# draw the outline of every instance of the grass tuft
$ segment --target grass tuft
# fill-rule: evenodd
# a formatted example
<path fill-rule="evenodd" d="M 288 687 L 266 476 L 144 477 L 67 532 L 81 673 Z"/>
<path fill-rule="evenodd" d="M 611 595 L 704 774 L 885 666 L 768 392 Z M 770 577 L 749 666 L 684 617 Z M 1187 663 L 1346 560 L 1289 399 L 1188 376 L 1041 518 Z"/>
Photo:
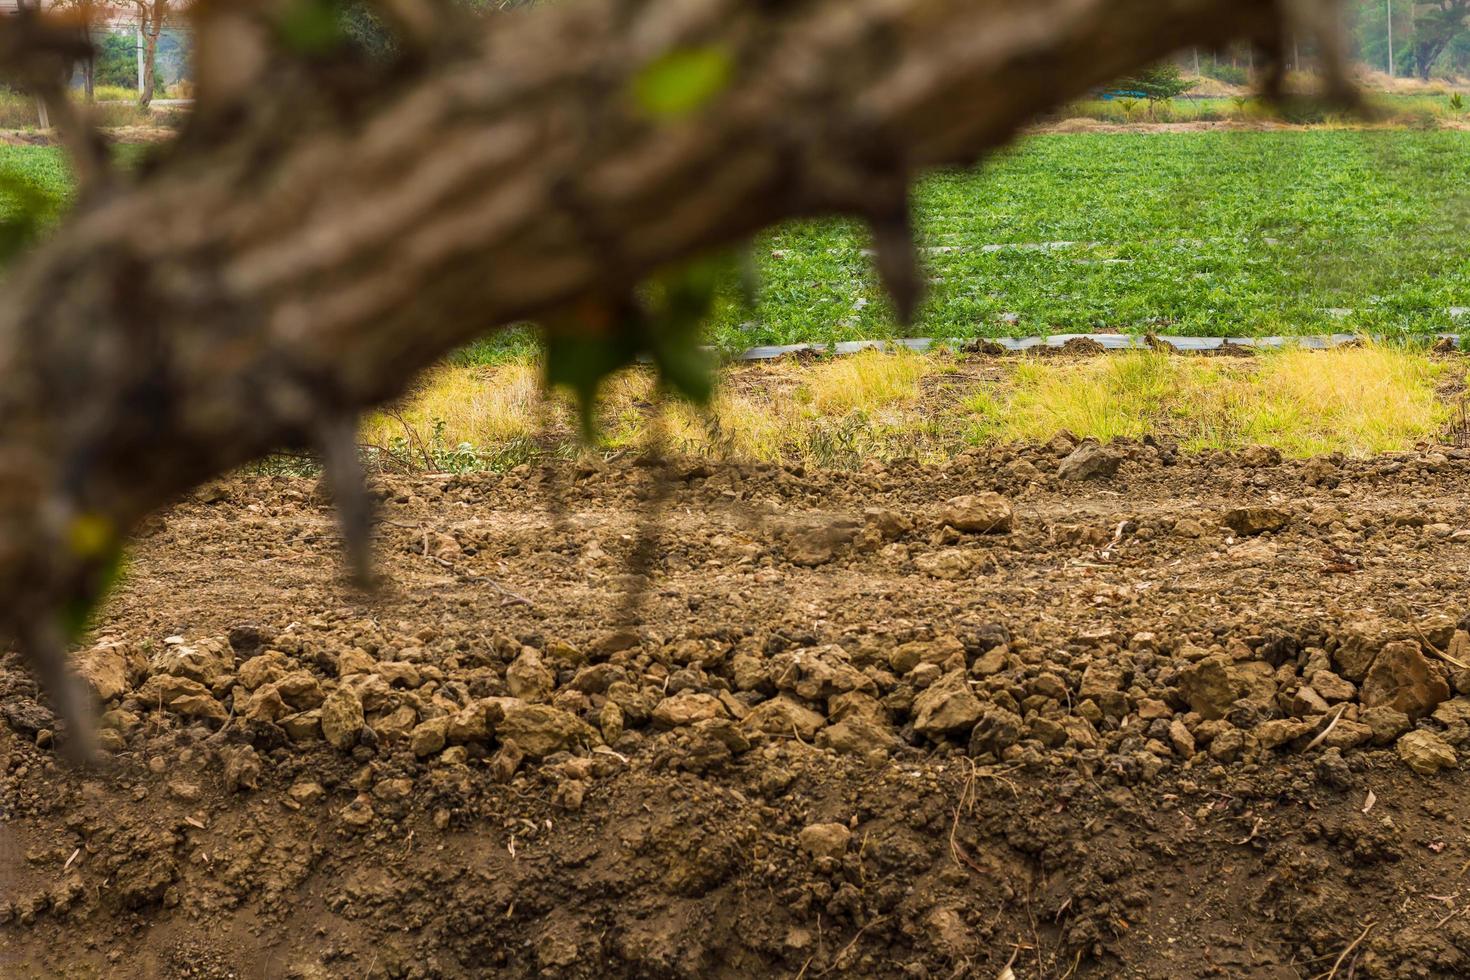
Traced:
<path fill-rule="evenodd" d="M 1449 368 L 1419 353 L 1393 346 L 1375 345 L 1324 351 L 1286 349 L 1243 360 L 1185 358 L 1157 352 L 1139 352 L 1072 362 L 1029 361 L 1018 365 L 1000 392 L 982 391 L 967 399 L 972 441 L 1046 439 L 1061 429 L 1103 440 L 1152 434 L 1178 438 L 1187 449 L 1230 449 L 1252 444 L 1271 445 L 1294 457 L 1337 451 L 1358 455 L 1405 449 L 1442 431 L 1452 411 L 1436 394 L 1435 386 Z"/>
<path fill-rule="evenodd" d="M 421 444 L 493 446 L 534 436 L 537 429 L 540 380 L 537 364 L 527 361 L 482 368 L 440 367 L 429 373 L 396 413 L 372 413 L 364 423 L 362 437 L 366 443 L 385 446 L 404 436 L 403 425 L 408 424 Z"/>
<path fill-rule="evenodd" d="M 823 415 L 838 415 L 854 412 L 872 413 L 891 407 L 912 405 L 920 396 L 919 383 L 931 370 L 932 360 L 902 350 L 891 354 L 873 350 L 867 350 L 854 355 L 823 361 L 809 370 L 805 385 L 814 412 Z"/>
<path fill-rule="evenodd" d="M 975 441 L 1031 439 L 1044 441 L 1062 429 L 1107 441 L 1121 436 L 1137 438 L 1155 430 L 1167 412 L 1166 403 L 1181 374 L 1189 372 L 1183 361 L 1163 353 L 1143 352 L 1064 363 L 1025 359 L 1014 367 L 1007 392 L 981 391 L 968 400 L 966 407 L 976 415 Z"/>
<path fill-rule="evenodd" d="M 1448 366 L 1399 347 L 1378 345 L 1318 352 L 1296 350 L 1265 356 L 1250 377 L 1199 377 L 1190 388 L 1182 413 L 1187 421 L 1188 448 L 1229 448 L 1250 443 L 1274 446 L 1291 456 L 1306 456 L 1335 451 L 1356 455 L 1403 450 L 1439 434 L 1450 420 L 1451 408 L 1436 395 L 1436 384 L 1449 372 Z"/>

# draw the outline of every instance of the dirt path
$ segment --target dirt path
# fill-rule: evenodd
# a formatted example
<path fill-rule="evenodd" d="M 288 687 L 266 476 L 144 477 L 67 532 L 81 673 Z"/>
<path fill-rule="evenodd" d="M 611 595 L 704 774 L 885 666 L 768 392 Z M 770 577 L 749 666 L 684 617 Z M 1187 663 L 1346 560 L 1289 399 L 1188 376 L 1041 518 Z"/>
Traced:
<path fill-rule="evenodd" d="M 1457 768 L 1417 775 L 1470 737 L 1470 676 L 1440 657 L 1462 658 L 1470 543 L 1470 452 L 1440 449 L 1369 461 L 1285 463 L 1267 453 L 1179 458 L 1168 446 L 1122 445 L 1089 464 L 1116 474 L 1077 482 L 1055 476 L 1070 445 L 977 453 L 940 468 L 894 465 L 845 474 L 695 464 L 677 466 L 649 563 L 633 564 L 654 472 L 632 461 L 498 476 L 385 478 L 380 555 L 386 582 L 371 602 L 339 582 L 334 525 L 311 480 L 243 478 L 202 491 L 148 529 L 83 661 L 110 708 L 111 771 L 79 776 L 53 761 L 49 717 L 13 658 L 0 667 L 0 934 L 4 976 L 272 977 L 603 976 L 997 977 L 1008 962 L 1017 977 L 1458 977 L 1470 972 L 1469 778 Z M 1005 512 L 993 499 L 945 502 L 998 489 L 1014 506 L 1005 534 Z"/>

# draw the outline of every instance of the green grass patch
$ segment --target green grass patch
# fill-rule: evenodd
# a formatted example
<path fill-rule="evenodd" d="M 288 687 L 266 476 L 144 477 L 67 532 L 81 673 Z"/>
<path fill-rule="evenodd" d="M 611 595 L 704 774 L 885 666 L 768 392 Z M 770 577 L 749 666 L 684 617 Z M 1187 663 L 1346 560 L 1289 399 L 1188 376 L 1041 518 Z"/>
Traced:
<path fill-rule="evenodd" d="M 976 170 L 936 174 L 917 185 L 914 205 L 931 289 L 915 326 L 900 331 L 864 253 L 868 235 L 857 221 L 824 221 L 785 225 L 761 236 L 756 246 L 760 285 L 754 311 L 730 305 L 713 327 L 720 346 L 918 336 L 948 338 L 1105 331 L 1216 336 L 1355 332 L 1405 336 L 1464 328 L 1446 310 L 1470 305 L 1470 253 L 1464 246 L 1470 215 L 1470 131 L 1317 130 L 1282 132 L 1217 132 L 1038 135 Z"/>
<path fill-rule="evenodd" d="M 916 324 L 900 328 L 872 271 L 865 226 L 849 219 L 785 224 L 759 236 L 752 246 L 759 276 L 753 308 L 740 301 L 737 282 L 727 283 L 708 332 L 715 345 L 731 351 L 762 344 L 922 336 L 953 338 L 1105 331 L 1215 336 L 1358 332 L 1391 337 L 1466 330 L 1466 317 L 1451 317 L 1450 308 L 1470 308 L 1470 131 L 1319 129 L 1281 132 L 1089 133 L 1034 136 L 975 170 L 936 173 L 917 184 L 914 200 L 925 269 L 932 282 Z M 42 147 L 0 147 L 0 167 L 65 195 L 70 182 L 59 150 Z M 461 365 L 494 365 L 534 355 L 538 344 L 532 330 L 505 331 L 460 352 L 454 360 Z"/>
<path fill-rule="evenodd" d="M 23 180 L 43 191 L 50 197 L 61 200 L 68 199 L 72 192 L 73 181 L 64 156 L 59 150 L 49 147 L 13 146 L 0 144 L 0 173 Z"/>
<path fill-rule="evenodd" d="M 46 230 L 63 214 L 74 193 L 74 180 L 64 153 L 56 147 L 0 144 L 0 239 L 5 239 L 16 224 L 27 224 L 26 211 L 35 223 L 32 227 Z M 118 160 L 125 167 L 134 165 L 150 147 L 137 144 L 126 144 L 113 148 Z M 13 255 L 10 240 L 0 240 L 0 260 L 8 261 Z"/>

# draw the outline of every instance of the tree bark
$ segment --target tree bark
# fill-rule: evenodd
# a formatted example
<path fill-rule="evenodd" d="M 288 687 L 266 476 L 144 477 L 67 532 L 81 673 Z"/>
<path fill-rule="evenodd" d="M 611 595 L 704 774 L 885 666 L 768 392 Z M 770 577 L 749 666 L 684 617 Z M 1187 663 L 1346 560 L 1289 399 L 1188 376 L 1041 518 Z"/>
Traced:
<path fill-rule="evenodd" d="M 139 107 L 148 109 L 154 97 L 157 50 L 159 37 L 167 7 L 167 0 L 148 0 L 137 3 L 141 38 L 143 43 L 142 58 L 142 70 L 139 88 Z"/>
<path fill-rule="evenodd" d="M 542 317 L 590 295 L 624 290 L 666 264 L 742 240 L 777 220 L 830 214 L 889 215 L 904 208 L 906 185 L 923 168 L 970 164 L 1014 135 L 1036 114 L 1190 45 L 1214 47 L 1240 39 L 1283 46 L 1300 0 L 682 0 L 583 0 L 487 26 L 461 54 L 343 86 L 325 69 L 309 75 L 326 95 L 307 100 L 300 84 L 246 85 L 250 98 L 224 107 L 245 63 L 200 32 L 199 110 L 175 149 L 136 178 L 90 195 L 50 238 L 8 272 L 0 318 L 0 630 L 16 635 L 95 589 L 118 541 L 145 515 L 196 484 L 279 447 L 309 444 L 319 419 L 359 410 L 401 392 L 416 371 L 499 324 Z M 683 118 L 662 117 L 645 109 L 636 94 L 660 60 L 674 52 L 702 51 L 729 64 L 729 84 Z"/>
<path fill-rule="evenodd" d="M 82 73 L 84 102 L 89 105 L 95 103 L 95 79 L 96 69 L 94 21 L 97 15 L 96 5 L 90 0 L 78 0 L 73 9 L 81 19 L 80 31 L 87 53 L 81 60 L 80 67 Z"/>
<path fill-rule="evenodd" d="M 1448 45 L 1448 41 L 1435 41 L 1420 41 L 1415 48 L 1415 58 L 1417 72 L 1421 81 L 1429 82 L 1434 64 Z"/>

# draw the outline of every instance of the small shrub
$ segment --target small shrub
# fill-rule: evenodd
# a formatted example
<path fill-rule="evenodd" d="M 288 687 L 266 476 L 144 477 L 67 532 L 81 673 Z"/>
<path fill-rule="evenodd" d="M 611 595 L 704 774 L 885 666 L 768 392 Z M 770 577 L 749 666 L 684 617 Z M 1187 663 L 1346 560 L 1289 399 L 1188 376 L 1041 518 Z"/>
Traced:
<path fill-rule="evenodd" d="M 1115 84 L 1119 90 L 1140 94 L 1148 101 L 1150 117 L 1155 117 L 1160 104 L 1167 103 L 1193 88 L 1195 83 L 1185 79 L 1179 66 L 1171 61 L 1165 61 L 1136 74 L 1119 79 Z"/>
<path fill-rule="evenodd" d="M 1314 101 L 1299 100 L 1301 101 L 1289 101 L 1279 106 L 1277 110 L 1281 119 L 1286 122 L 1297 125 L 1308 125 L 1325 123 L 1328 114 L 1323 105 Z"/>
<path fill-rule="evenodd" d="M 1202 73 L 1207 77 L 1232 85 L 1245 85 L 1249 83 L 1249 77 L 1246 69 L 1234 65 L 1216 63 L 1216 64 L 1202 66 Z"/>

